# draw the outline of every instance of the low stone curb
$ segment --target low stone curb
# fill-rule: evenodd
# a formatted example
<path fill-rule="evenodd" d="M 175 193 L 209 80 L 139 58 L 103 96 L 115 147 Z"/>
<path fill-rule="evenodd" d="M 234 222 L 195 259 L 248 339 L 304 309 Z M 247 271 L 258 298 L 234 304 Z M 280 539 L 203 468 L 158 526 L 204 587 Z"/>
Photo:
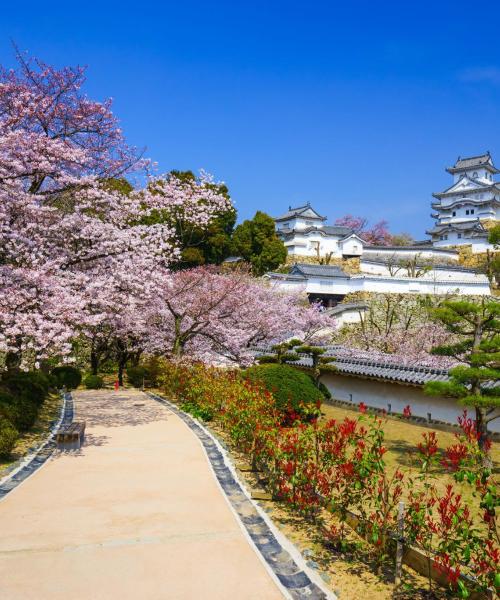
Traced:
<path fill-rule="evenodd" d="M 53 425 L 47 438 L 35 449 L 12 466 L 9 470 L 6 476 L 0 479 L 0 501 L 10 492 L 18 486 L 43 465 L 53 453 L 56 447 L 55 436 L 56 431 L 63 425 L 70 424 L 73 419 L 73 401 L 71 393 L 65 393 L 63 396 L 63 403 L 60 416 L 57 422 Z"/>
<path fill-rule="evenodd" d="M 310 600 L 336 600 L 336 596 L 332 592 L 324 590 L 319 585 L 312 581 L 310 577 L 297 563 L 286 548 L 281 545 L 258 508 L 252 501 L 233 473 L 226 460 L 221 446 L 213 436 L 200 424 L 192 417 L 164 398 L 155 394 L 147 392 L 148 396 L 165 405 L 181 419 L 199 439 L 204 449 L 216 477 L 230 504 L 255 547 L 268 567 L 282 586 L 289 597 L 295 600 L 306 598 Z"/>

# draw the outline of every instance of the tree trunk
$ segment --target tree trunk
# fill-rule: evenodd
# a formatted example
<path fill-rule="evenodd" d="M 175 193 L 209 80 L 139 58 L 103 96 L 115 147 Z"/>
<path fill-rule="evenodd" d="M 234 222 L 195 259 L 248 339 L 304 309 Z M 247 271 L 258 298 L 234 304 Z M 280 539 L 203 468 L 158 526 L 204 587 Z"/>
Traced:
<path fill-rule="evenodd" d="M 19 371 L 22 359 L 22 355 L 21 351 L 13 352 L 11 351 L 6 354 L 5 361 L 5 367 L 8 372 L 12 372 Z"/>
<path fill-rule="evenodd" d="M 136 367 L 139 365 L 140 359 L 142 355 L 142 350 L 138 350 L 138 351 L 131 353 L 130 357 L 130 361 L 132 366 Z"/>
<path fill-rule="evenodd" d="M 478 436 L 478 445 L 482 455 L 482 465 L 489 469 L 493 467 L 489 446 L 490 446 L 487 425 L 486 412 L 484 408 L 476 407 L 475 411 L 476 415 L 476 428 Z"/>
<path fill-rule="evenodd" d="M 90 356 L 91 370 L 91 371 L 93 375 L 97 375 L 100 363 L 100 356 L 98 352 L 92 348 Z"/>
<path fill-rule="evenodd" d="M 120 386 L 123 386 L 123 378 L 124 370 L 126 366 L 127 360 L 126 353 L 124 356 L 120 356 L 118 362 L 118 382 Z"/>

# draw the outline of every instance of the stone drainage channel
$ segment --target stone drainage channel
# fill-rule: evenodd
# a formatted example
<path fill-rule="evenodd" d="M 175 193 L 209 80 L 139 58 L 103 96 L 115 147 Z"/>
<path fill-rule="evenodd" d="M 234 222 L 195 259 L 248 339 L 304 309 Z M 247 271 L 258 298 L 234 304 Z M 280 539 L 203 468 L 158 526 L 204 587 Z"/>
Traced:
<path fill-rule="evenodd" d="M 236 516 L 248 538 L 267 568 L 286 596 L 295 600 L 306 598 L 312 600 L 337 600 L 335 594 L 325 588 L 319 575 L 307 566 L 301 554 L 276 528 L 262 509 L 251 499 L 244 486 L 239 480 L 227 454 L 221 445 L 201 423 L 161 396 L 151 393 L 146 393 L 152 398 L 165 405 L 180 418 L 200 440 L 216 478 L 233 512 Z"/>

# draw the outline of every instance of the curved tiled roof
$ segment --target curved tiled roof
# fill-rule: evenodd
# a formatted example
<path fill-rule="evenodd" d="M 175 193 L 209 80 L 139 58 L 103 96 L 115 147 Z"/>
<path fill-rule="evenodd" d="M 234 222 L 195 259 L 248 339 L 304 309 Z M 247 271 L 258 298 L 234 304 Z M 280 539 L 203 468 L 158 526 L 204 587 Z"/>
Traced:
<path fill-rule="evenodd" d="M 343 375 L 360 377 L 411 385 L 421 386 L 430 381 L 449 381 L 448 369 L 417 365 L 405 365 L 390 361 L 391 358 L 389 354 L 387 361 L 380 359 L 360 359 L 341 356 L 337 356 L 342 346 L 330 346 L 325 356 L 335 356 L 335 361 L 331 364 L 336 367 L 336 372 Z M 312 360 L 302 354 L 300 359 L 292 364 L 307 368 L 312 367 Z M 492 388 L 500 386 L 499 382 L 485 382 L 484 387 Z M 261 348 L 257 351 L 261 354 L 266 354 L 270 352 L 270 348 Z"/>
<path fill-rule="evenodd" d="M 387 380 L 410 385 L 423 385 L 429 381 L 449 381 L 448 369 L 442 369 L 419 366 L 408 366 L 373 360 L 336 357 L 336 360 L 331 364 L 336 367 L 336 372 L 340 374 L 372 378 L 380 380 Z M 292 364 L 307 368 L 312 367 L 312 359 L 303 355 L 300 359 Z M 326 352 L 325 356 L 335 356 L 335 350 Z M 260 354 L 266 354 L 269 352 L 261 350 Z"/>
<path fill-rule="evenodd" d="M 499 172 L 494 166 L 489 151 L 485 153 L 480 155 L 470 157 L 458 158 L 454 166 L 446 169 L 448 172 L 452 173 L 464 170 L 475 168 L 485 167 L 494 172 L 498 173 Z"/>
<path fill-rule="evenodd" d="M 325 265 L 305 264 L 295 263 L 290 271 L 290 275 L 296 275 L 298 274 L 306 276 L 337 277 L 350 277 L 340 267 L 332 265 Z"/>
<path fill-rule="evenodd" d="M 344 237 L 352 234 L 353 230 L 347 227 L 341 226 L 324 226 L 320 227 L 310 226 L 303 229 L 292 229 L 284 228 L 277 230 L 277 233 L 283 235 L 286 239 L 295 237 L 297 235 L 307 235 L 311 233 L 317 233 L 323 236 L 330 235 L 335 235 L 340 237 Z"/>
<path fill-rule="evenodd" d="M 464 231 L 469 231 L 477 233 L 485 237 L 488 233 L 484 227 L 478 219 L 474 221 L 458 222 L 446 224 L 438 225 L 431 229 L 426 232 L 431 235 L 434 234 L 438 234 L 453 231 L 463 232 Z"/>
<path fill-rule="evenodd" d="M 317 219 L 324 221 L 326 220 L 326 217 L 320 215 L 311 207 L 310 203 L 305 204 L 305 205 L 294 208 L 290 206 L 288 211 L 282 215 L 273 220 L 278 221 L 285 220 L 300 216 L 306 211 L 309 210 L 313 211 L 317 216 L 315 217 L 308 217 L 306 218 Z"/>

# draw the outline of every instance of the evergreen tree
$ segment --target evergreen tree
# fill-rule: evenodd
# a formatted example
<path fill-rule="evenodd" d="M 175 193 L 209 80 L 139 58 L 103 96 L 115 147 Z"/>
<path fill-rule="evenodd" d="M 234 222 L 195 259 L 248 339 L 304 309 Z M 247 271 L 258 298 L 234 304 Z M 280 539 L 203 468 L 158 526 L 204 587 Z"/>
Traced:
<path fill-rule="evenodd" d="M 232 242 L 233 254 L 238 255 L 251 264 L 254 275 L 261 275 L 268 271 L 276 268 L 285 262 L 287 254 L 287 250 L 283 243 L 278 237 L 275 230 L 275 224 L 273 219 L 265 213 L 258 211 L 255 215 L 252 220 L 246 220 L 235 228 Z"/>
<path fill-rule="evenodd" d="M 177 266 L 181 268 L 190 268 L 206 264 L 220 264 L 231 254 L 231 240 L 236 220 L 236 210 L 232 207 L 215 215 L 210 224 L 206 228 L 199 227 L 186 217 L 181 207 L 167 211 L 154 211 L 153 214 L 144 219 L 145 224 L 168 223 L 174 227 L 181 251 L 181 260 Z M 174 177 L 186 184 L 195 184 L 199 181 L 192 171 L 185 171 L 171 170 L 167 177 Z M 204 183 L 205 188 L 214 191 L 229 199 L 230 197 L 228 188 L 225 184 Z"/>
<path fill-rule="evenodd" d="M 487 274 L 490 280 L 491 281 L 495 281 L 497 285 L 500 283 L 500 224 L 496 225 L 490 230 L 488 239 L 489 243 L 494 245 L 495 251 L 493 252 L 487 251 Z"/>
<path fill-rule="evenodd" d="M 487 298 L 477 302 L 466 300 L 447 300 L 431 311 L 436 319 L 442 322 L 449 331 L 458 335 L 461 341 L 452 344 L 439 346 L 433 349 L 434 354 L 454 357 L 464 364 L 453 368 L 449 371 L 450 380 L 446 382 L 433 381 L 426 384 L 424 390 L 428 395 L 442 395 L 457 398 L 461 404 L 475 408 L 478 444 L 485 456 L 485 462 L 490 462 L 489 456 L 488 423 L 500 416 L 500 387 L 491 386 L 500 380 L 500 305 L 498 301 Z"/>
<path fill-rule="evenodd" d="M 307 355 L 312 361 L 312 374 L 316 387 L 320 388 L 320 378 L 324 371 L 336 371 L 336 366 L 329 364 L 335 361 L 335 357 L 330 357 L 324 356 L 326 349 L 322 347 L 309 345 L 302 345 L 295 348 L 295 352 Z"/>
<path fill-rule="evenodd" d="M 291 339 L 293 340 L 282 342 L 271 346 L 272 354 L 261 355 L 258 359 L 260 363 L 270 363 L 285 364 L 289 362 L 294 362 L 300 359 L 300 356 L 294 351 L 295 347 L 302 345 L 302 341 L 297 339 Z"/>

